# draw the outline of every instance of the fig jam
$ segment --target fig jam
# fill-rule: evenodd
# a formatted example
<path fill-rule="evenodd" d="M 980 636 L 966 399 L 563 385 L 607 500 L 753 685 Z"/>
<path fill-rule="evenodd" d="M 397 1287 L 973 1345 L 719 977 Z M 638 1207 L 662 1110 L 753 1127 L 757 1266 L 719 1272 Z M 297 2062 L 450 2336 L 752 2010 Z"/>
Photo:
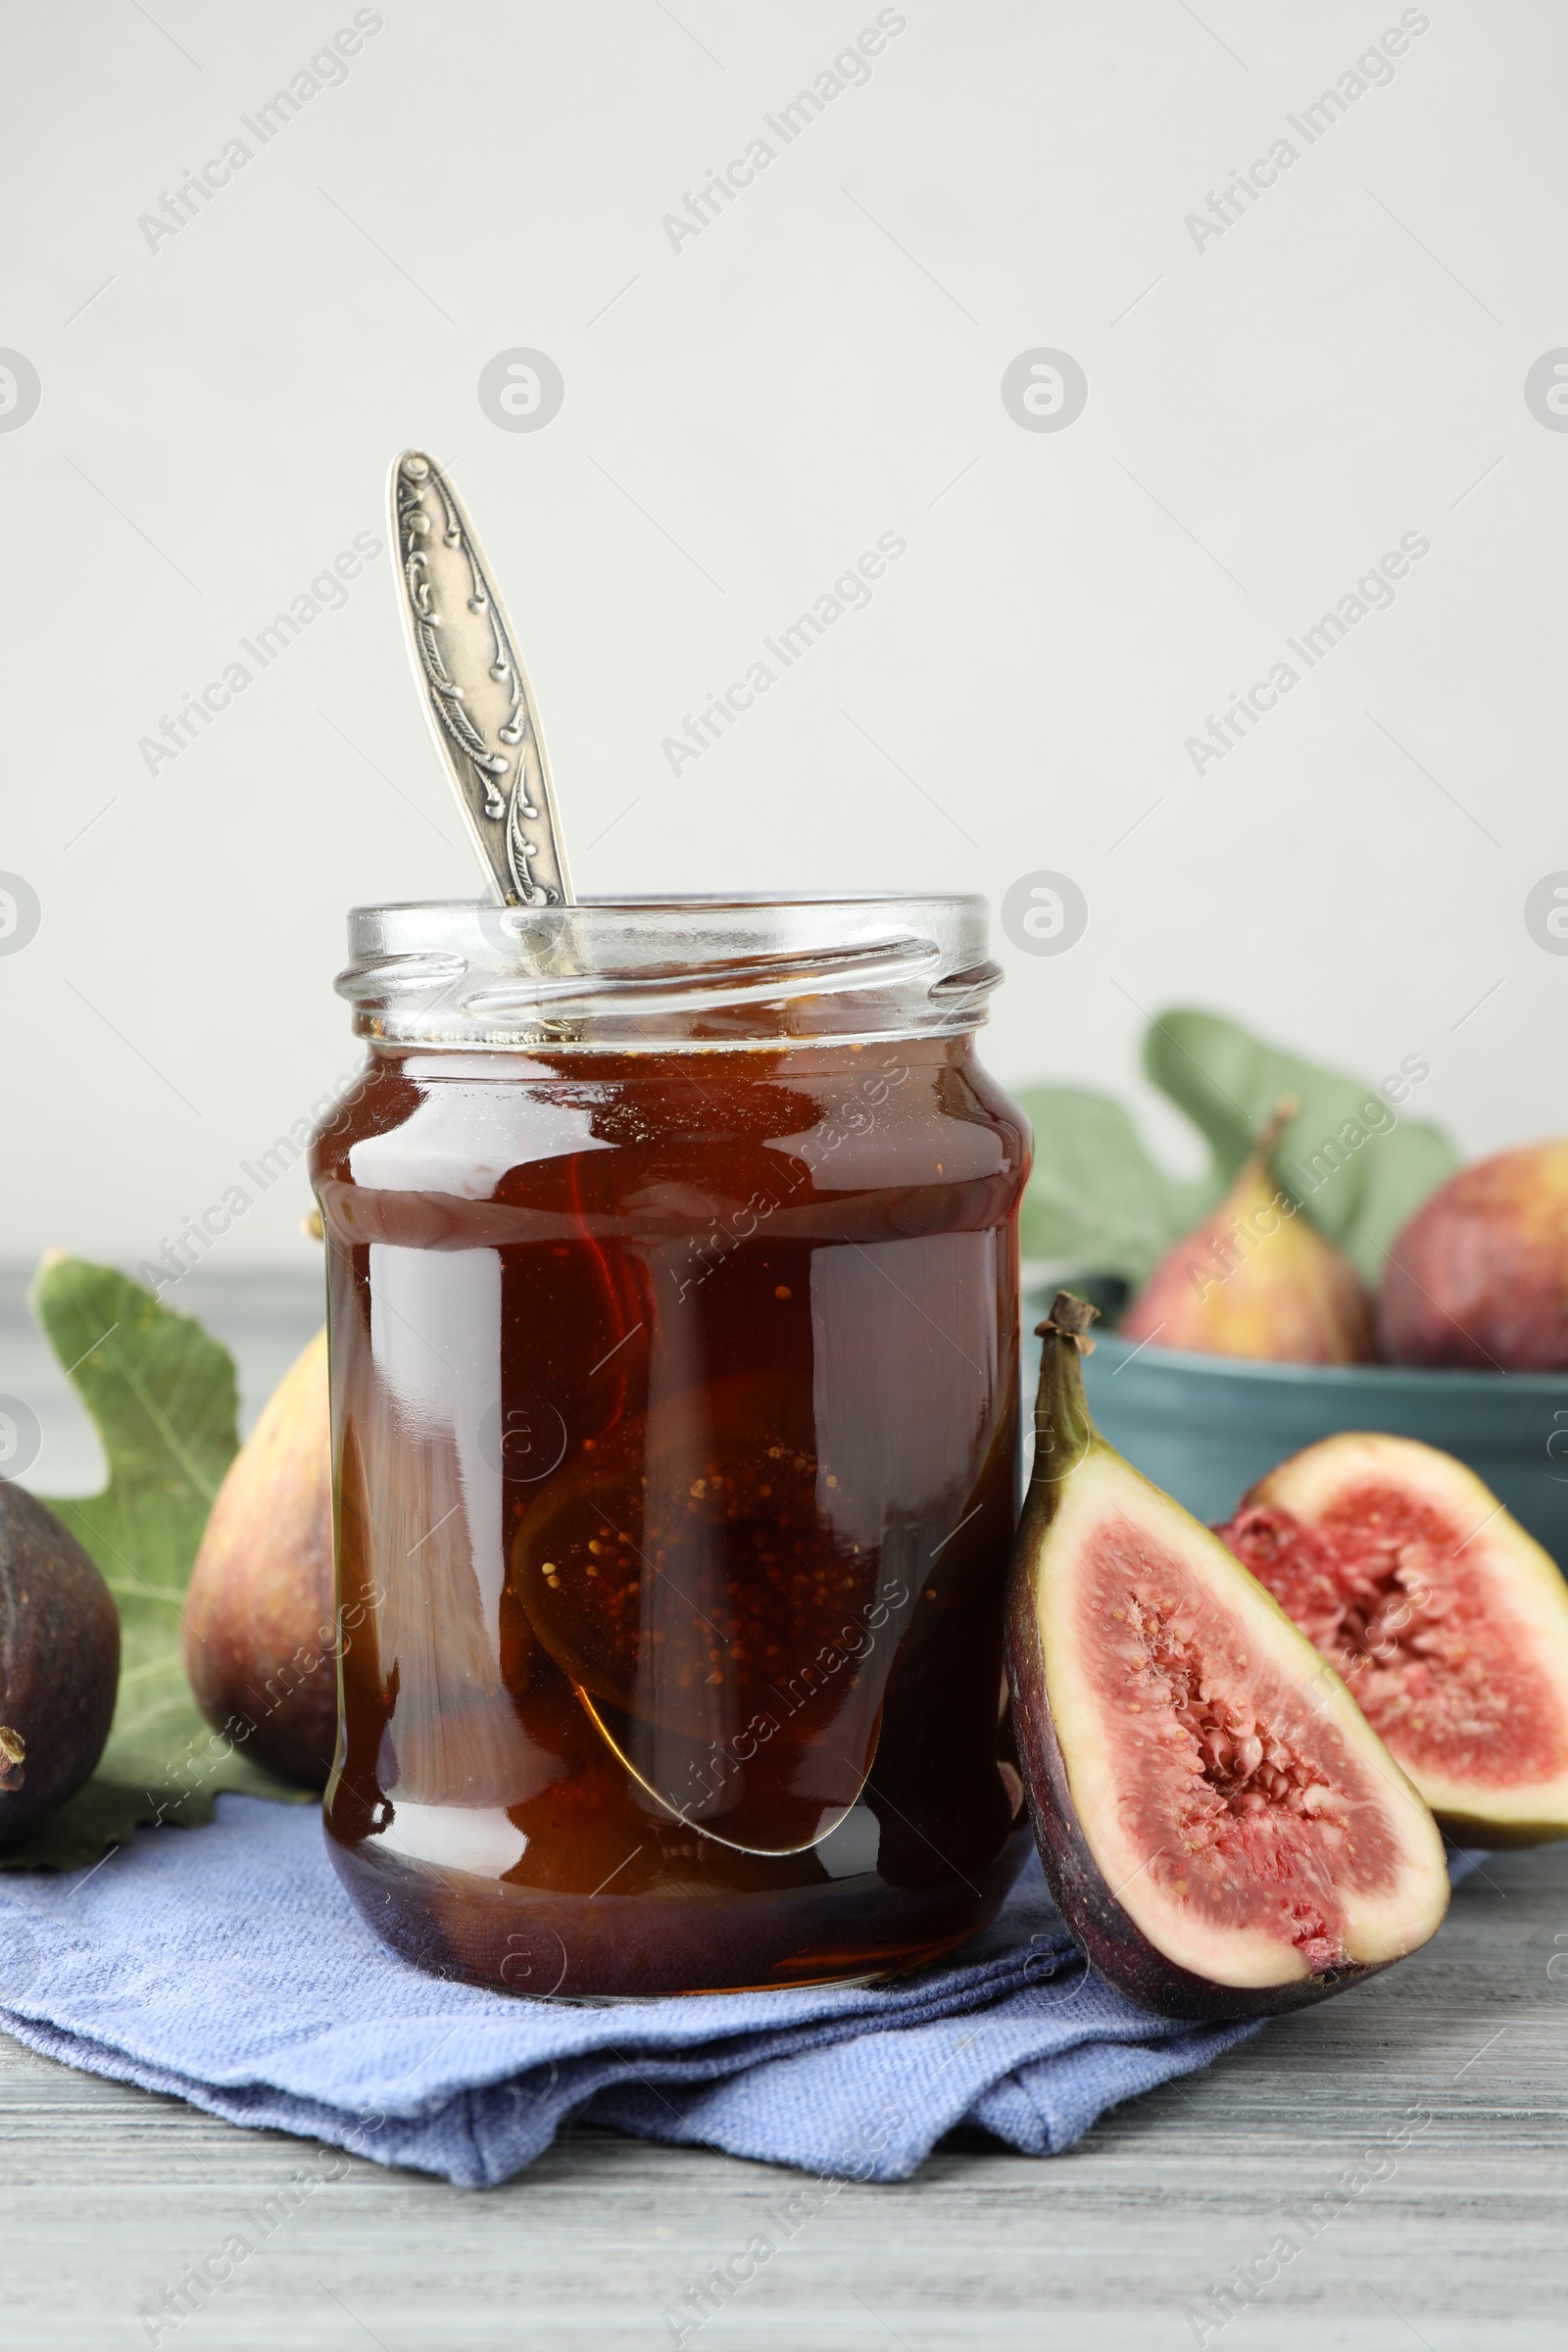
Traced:
<path fill-rule="evenodd" d="M 869 1978 L 918 1967 L 971 1936 L 992 1917 L 1027 1847 L 1014 1778 L 998 1771 L 1004 1596 L 1019 1477 L 1016 1207 L 1027 1165 L 1027 1127 L 959 1033 L 620 1053 L 374 1045 L 368 1073 L 317 1139 L 312 1169 L 327 1237 L 341 1642 L 339 1749 L 325 1803 L 329 1852 L 375 1933 L 419 1966 L 531 1994 L 599 1998 Z"/>

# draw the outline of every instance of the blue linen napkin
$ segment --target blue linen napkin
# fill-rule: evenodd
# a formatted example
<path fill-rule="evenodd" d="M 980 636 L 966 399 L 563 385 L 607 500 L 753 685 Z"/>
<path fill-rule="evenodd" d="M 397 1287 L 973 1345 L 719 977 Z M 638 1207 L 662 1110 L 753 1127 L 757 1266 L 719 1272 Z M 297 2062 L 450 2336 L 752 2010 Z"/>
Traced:
<path fill-rule="evenodd" d="M 568 2117 L 845 2179 L 905 2180 L 955 2125 L 975 2124 L 1030 2155 L 1064 2151 L 1111 2105 L 1204 2065 L 1257 2026 L 1190 2026 L 1152 2018 L 1119 1998 L 1073 1951 L 1034 1857 L 995 1926 L 953 1962 L 886 1986 L 694 1996 L 594 2008 L 538 2002 L 428 1977 L 396 1958 L 365 1927 L 330 1868 L 317 1812 L 228 1794 L 210 1829 L 150 1829 L 83 1874 L 0 1879 L 0 2025 L 30 2048 L 68 2064 L 178 2097 L 240 2126 L 271 2128 L 475 2187 L 500 2183 L 540 2155 Z"/>

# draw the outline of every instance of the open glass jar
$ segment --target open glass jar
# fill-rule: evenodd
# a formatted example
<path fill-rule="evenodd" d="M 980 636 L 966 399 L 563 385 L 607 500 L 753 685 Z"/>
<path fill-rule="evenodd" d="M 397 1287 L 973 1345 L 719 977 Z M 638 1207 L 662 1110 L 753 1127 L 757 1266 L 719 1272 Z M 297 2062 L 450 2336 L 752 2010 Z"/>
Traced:
<path fill-rule="evenodd" d="M 929 1962 L 988 1923 L 1028 1847 L 1015 1776 L 998 1767 L 1004 1592 L 1019 1482 L 1016 1210 L 1029 1157 L 1025 1118 L 977 1064 L 972 1037 L 994 983 L 979 898 L 593 900 L 545 911 L 443 903 L 354 911 L 343 992 L 370 1048 L 367 1071 L 316 1136 L 311 1166 L 326 1234 L 341 1642 L 339 1742 L 325 1808 L 330 1855 L 369 1925 L 417 1965 L 530 1994 L 600 1998 L 874 1978 Z"/>

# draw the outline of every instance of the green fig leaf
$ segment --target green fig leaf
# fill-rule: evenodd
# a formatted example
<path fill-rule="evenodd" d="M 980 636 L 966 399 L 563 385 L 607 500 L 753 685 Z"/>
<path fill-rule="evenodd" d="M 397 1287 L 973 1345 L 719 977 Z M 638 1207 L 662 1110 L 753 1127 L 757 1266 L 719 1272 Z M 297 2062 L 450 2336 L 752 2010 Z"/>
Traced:
<path fill-rule="evenodd" d="M 43 1498 L 93 1558 L 114 1594 L 122 1624 L 122 1664 L 117 1707 L 107 1746 L 91 1781 L 24 1838 L 0 1850 L 0 1867 L 72 1868 L 96 1859 L 142 1824 L 171 1823 L 189 1828 L 210 1820 L 220 1789 L 306 1803 L 311 1795 L 266 1772 L 206 1724 L 195 1704 L 181 1661 L 181 1614 L 185 1590 L 214 1495 L 238 1446 L 236 1387 L 231 1357 L 195 1320 L 175 1314 L 120 1273 L 68 1256 L 44 1261 L 31 1293 L 32 1309 L 97 1428 L 111 1474 L 103 1493 L 87 1498 Z"/>
<path fill-rule="evenodd" d="M 1217 1014 L 1178 1007 L 1156 1017 L 1144 1046 L 1147 1074 L 1188 1113 L 1211 1145 L 1222 1192 L 1282 1095 L 1300 1102 L 1275 1154 L 1275 1170 L 1320 1229 L 1343 1248 L 1368 1286 L 1378 1285 L 1391 1242 L 1419 1203 L 1461 1165 L 1459 1154 L 1440 1127 L 1409 1116 L 1410 1096 L 1431 1070 L 1417 1055 L 1374 1085 L 1278 1048 Z"/>
<path fill-rule="evenodd" d="M 1091 1275 L 1117 1277 L 1136 1287 L 1170 1246 L 1201 1216 L 1217 1196 L 1211 1174 L 1185 1180 L 1170 1175 L 1150 1155 L 1127 1109 L 1116 1100 L 1080 1088 L 1047 1085 L 1019 1091 L 1016 1096 L 1035 1129 L 1035 1160 L 1021 1212 L 1020 1243 L 1026 1257 L 1049 1262 L 1048 1281 Z"/>

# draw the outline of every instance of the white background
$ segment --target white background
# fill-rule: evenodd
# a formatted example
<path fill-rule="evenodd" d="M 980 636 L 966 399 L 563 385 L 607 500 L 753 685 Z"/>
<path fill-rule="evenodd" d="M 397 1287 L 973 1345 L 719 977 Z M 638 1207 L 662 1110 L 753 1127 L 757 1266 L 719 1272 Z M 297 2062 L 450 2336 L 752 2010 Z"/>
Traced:
<path fill-rule="evenodd" d="M 540 696 L 580 891 L 746 886 L 1004 890 L 1034 868 L 1065 870 L 1088 897 L 1088 934 L 1061 956 L 997 948 L 1008 970 L 985 1052 L 1004 1079 L 1069 1078 L 1136 1095 L 1167 1153 L 1181 1143 L 1137 1071 L 1144 1011 L 1198 1002 L 1374 1078 L 1415 1053 L 1433 1065 L 1417 1107 L 1477 1152 L 1565 1125 L 1559 1012 L 1568 967 L 1525 931 L 1526 892 L 1568 860 L 1561 748 L 1567 441 L 1526 409 L 1526 369 L 1568 336 L 1561 209 L 1568 14 L 1553 1 L 1430 6 L 1430 30 L 1311 148 L 1285 124 L 1400 18 L 1398 6 L 912 0 L 873 70 L 786 149 L 762 125 L 877 16 L 875 5 L 380 0 L 381 31 L 242 172 L 156 251 L 138 222 L 354 16 L 336 0 L 256 7 L 93 0 L 6 14 L 3 345 L 27 355 L 43 383 L 38 413 L 1 439 L 1 864 L 32 884 L 43 925 L 0 969 L 6 1148 L 0 1255 L 17 1262 L 53 1243 L 133 1267 L 358 1059 L 332 981 L 350 902 L 473 893 L 473 875 L 405 664 L 385 555 L 191 746 L 151 775 L 137 744 L 381 514 L 386 463 L 409 442 L 447 456 L 497 565 Z M 723 742 L 673 777 L 661 742 L 886 530 L 909 552 Z M 1432 554 L 1244 743 L 1198 777 L 1183 744 L 1408 531 Z M 999 396 L 1004 368 L 1033 346 L 1065 348 L 1088 371 L 1088 410 L 1063 432 L 1021 430 Z M 475 396 L 484 363 L 516 345 L 543 349 L 564 373 L 565 406 L 543 431 L 498 430 Z M 760 132 L 781 152 L 723 217 L 674 250 L 662 219 Z M 1198 250 L 1185 218 L 1282 134 L 1304 152 L 1248 216 Z M 302 1263 L 303 1178 L 277 1186 L 220 1245 L 232 1264 Z"/>

